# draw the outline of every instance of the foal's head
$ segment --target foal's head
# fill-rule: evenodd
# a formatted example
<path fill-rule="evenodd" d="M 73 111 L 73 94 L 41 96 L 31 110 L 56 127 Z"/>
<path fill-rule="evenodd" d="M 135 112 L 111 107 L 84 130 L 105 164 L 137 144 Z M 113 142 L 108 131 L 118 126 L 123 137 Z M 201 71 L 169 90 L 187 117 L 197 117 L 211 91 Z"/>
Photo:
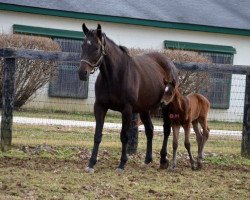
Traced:
<path fill-rule="evenodd" d="M 176 83 L 174 79 L 172 82 L 167 82 L 164 78 L 163 82 L 165 87 L 164 93 L 161 100 L 161 105 L 164 106 L 168 105 L 171 101 L 172 102 L 174 97 L 176 93 Z"/>
<path fill-rule="evenodd" d="M 90 73 L 95 71 L 101 64 L 105 53 L 104 50 L 105 43 L 102 32 L 100 24 L 98 24 L 98 26 L 96 30 L 89 30 L 83 22 L 82 29 L 86 37 L 83 39 L 83 43 L 81 49 L 81 59 L 79 72 L 79 76 L 80 80 L 86 81 Z"/>

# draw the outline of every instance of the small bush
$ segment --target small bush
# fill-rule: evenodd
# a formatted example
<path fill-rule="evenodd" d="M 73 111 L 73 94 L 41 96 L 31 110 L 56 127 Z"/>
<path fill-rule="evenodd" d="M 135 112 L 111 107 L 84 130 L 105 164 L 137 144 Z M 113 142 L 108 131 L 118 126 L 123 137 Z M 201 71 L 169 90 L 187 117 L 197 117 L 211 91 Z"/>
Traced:
<path fill-rule="evenodd" d="M 19 108 L 27 102 L 37 90 L 45 85 L 50 79 L 56 71 L 55 62 L 50 61 L 46 61 L 23 59 L 17 59 L 16 62 L 15 85 L 15 95 L 14 106 L 16 109 Z M 51 51 L 59 51 L 60 49 L 57 43 L 50 38 L 30 36 L 14 34 L 2 34 L 0 37 L 0 48 L 8 48 L 8 47 L 12 48 L 29 49 Z M 0 60 L 0 75 L 1 79 L 2 79 L 3 69 L 4 62 L 2 57 Z M 0 81 L 0 90 L 2 90 L 2 80 Z M 0 100 L 2 106 L 2 94 L 1 94 Z"/>

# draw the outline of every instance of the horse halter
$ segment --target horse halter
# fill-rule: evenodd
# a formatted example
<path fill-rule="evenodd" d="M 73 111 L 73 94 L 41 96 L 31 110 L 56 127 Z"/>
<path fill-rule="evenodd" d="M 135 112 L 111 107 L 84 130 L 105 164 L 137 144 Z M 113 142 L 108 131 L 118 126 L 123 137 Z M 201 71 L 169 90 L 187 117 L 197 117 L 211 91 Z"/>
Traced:
<path fill-rule="evenodd" d="M 83 62 L 91 66 L 92 68 L 91 72 L 89 73 L 92 74 L 99 69 L 104 55 L 106 55 L 104 43 L 104 40 L 102 36 L 101 50 L 101 54 L 98 60 L 93 64 L 87 60 L 83 59 L 81 59 L 81 62 Z"/>

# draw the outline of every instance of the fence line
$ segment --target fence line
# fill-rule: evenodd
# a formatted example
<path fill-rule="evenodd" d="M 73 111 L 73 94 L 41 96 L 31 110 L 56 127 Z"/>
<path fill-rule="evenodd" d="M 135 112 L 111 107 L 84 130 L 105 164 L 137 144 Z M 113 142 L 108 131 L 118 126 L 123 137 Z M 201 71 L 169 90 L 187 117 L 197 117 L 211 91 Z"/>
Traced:
<path fill-rule="evenodd" d="M 6 48 L 4 49 L 0 49 L 0 57 L 3 57 L 5 61 L 4 68 L 2 96 L 3 100 L 2 114 L 1 127 L 1 149 L 4 150 L 8 149 L 11 144 L 12 137 L 13 107 L 13 100 L 15 65 L 15 59 L 20 58 L 35 60 L 63 61 L 70 62 L 80 62 L 80 54 L 76 53 L 54 52 L 49 52 L 37 50 L 19 49 Z M 221 64 L 201 63 L 175 63 L 178 69 L 182 69 L 194 71 L 201 71 L 221 73 L 242 74 L 247 75 L 246 78 L 245 100 L 244 113 L 243 127 L 242 138 L 242 154 L 245 155 L 250 156 L 250 66 L 238 65 Z"/>

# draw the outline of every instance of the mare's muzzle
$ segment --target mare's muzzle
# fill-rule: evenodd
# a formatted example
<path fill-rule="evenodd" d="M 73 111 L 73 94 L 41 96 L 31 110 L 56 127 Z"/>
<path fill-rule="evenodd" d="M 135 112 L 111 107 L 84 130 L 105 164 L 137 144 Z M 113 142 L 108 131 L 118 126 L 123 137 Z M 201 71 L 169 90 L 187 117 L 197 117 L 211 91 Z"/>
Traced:
<path fill-rule="evenodd" d="M 80 69 L 78 73 L 79 77 L 80 80 L 83 81 L 87 81 L 87 80 L 89 76 L 90 72 L 89 72 L 86 70 L 82 70 Z"/>

